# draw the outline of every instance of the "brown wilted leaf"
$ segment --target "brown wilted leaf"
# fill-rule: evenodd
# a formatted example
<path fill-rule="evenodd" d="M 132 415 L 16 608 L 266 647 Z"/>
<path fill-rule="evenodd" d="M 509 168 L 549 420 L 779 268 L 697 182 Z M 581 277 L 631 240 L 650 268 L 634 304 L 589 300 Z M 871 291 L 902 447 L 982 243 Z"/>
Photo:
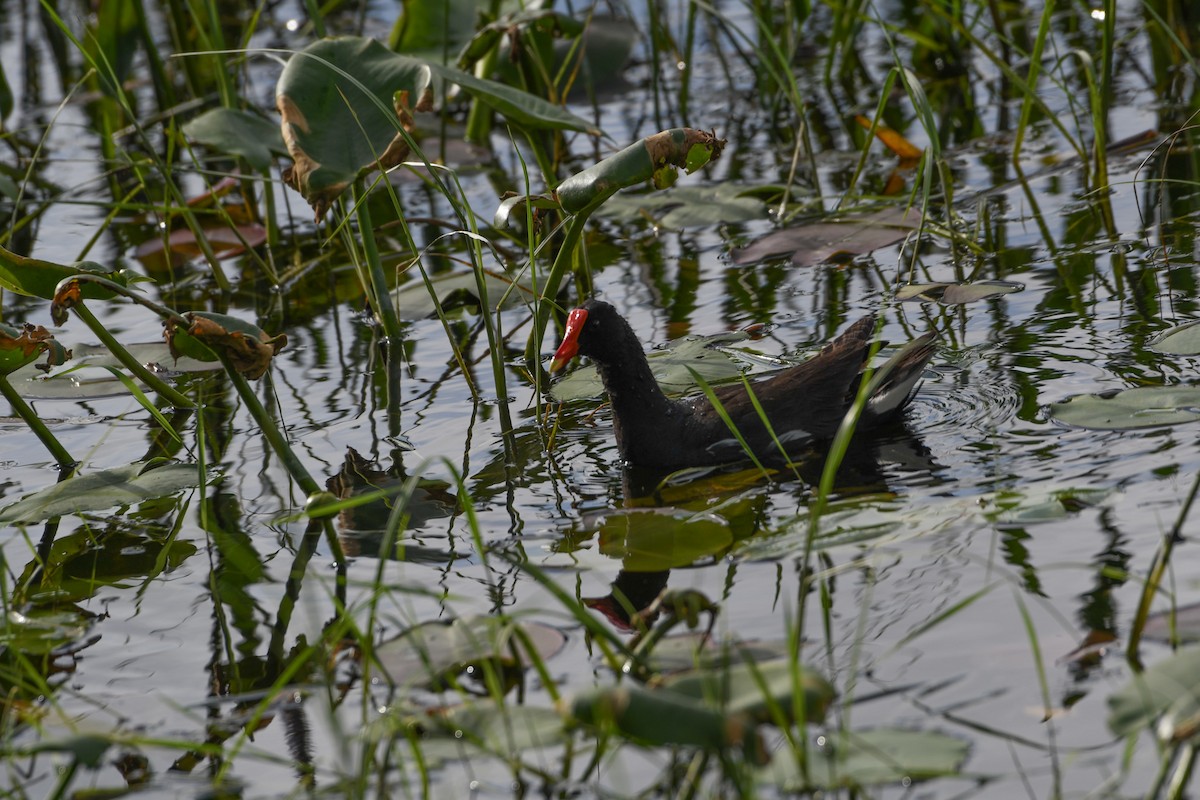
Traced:
<path fill-rule="evenodd" d="M 63 325 L 68 317 L 68 311 L 82 301 L 82 292 L 79 280 L 72 280 L 61 287 L 52 299 L 51 312 L 51 318 L 55 325 Z"/>
<path fill-rule="evenodd" d="M 174 357 L 178 358 L 182 355 L 209 361 L 213 360 L 212 354 L 224 355 L 237 372 L 249 379 L 257 379 L 266 372 L 274 355 L 286 346 L 287 338 L 285 333 L 272 337 L 249 323 L 224 315 L 199 312 L 190 312 L 182 316 L 189 321 L 185 336 L 181 336 L 176 320 L 168 319 L 164 326 L 164 336 Z M 206 348 L 210 354 L 203 353 Z"/>
<path fill-rule="evenodd" d="M 0 323 L 0 374 L 6 375 L 32 362 L 43 352 L 48 353 L 46 363 L 37 365 L 40 370 L 47 371 L 52 367 L 62 364 L 71 357 L 71 351 L 63 348 L 45 328 L 27 323 L 20 328 Z"/>

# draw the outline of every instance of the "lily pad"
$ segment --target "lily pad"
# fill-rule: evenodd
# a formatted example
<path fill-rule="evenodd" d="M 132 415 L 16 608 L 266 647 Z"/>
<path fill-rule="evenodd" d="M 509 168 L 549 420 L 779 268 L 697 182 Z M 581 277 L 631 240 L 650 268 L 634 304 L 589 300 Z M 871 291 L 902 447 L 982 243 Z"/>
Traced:
<path fill-rule="evenodd" d="M 405 161 L 411 153 L 405 133 L 415 129 L 413 114 L 431 105 L 434 75 L 456 84 L 502 113 L 516 126 L 594 131 L 592 124 L 532 94 L 440 64 L 392 52 L 376 40 L 358 37 L 342 37 L 318 41 L 291 57 L 276 86 L 276 105 L 282 117 L 282 134 L 294 164 L 284 172 L 284 180 L 303 195 L 313 207 L 319 220 L 332 202 L 357 178 L 377 169 L 389 169 Z"/>
<path fill-rule="evenodd" d="M 970 303 L 1024 290 L 1024 285 L 1020 283 L 1000 280 L 990 280 L 971 283 L 933 283 L 907 284 L 899 287 L 896 291 L 896 299 L 902 301 L 939 302 L 944 305 L 957 305 Z"/>
<path fill-rule="evenodd" d="M 1196 603 L 1150 614 L 1141 632 L 1144 639 L 1192 644 L 1200 642 L 1200 603 Z"/>
<path fill-rule="evenodd" d="M 1200 387 L 1186 386 L 1148 386 L 1128 389 L 1112 393 L 1081 395 L 1060 403 L 1051 404 L 1049 411 L 1053 417 L 1066 424 L 1100 430 L 1123 430 L 1200 421 Z"/>
<path fill-rule="evenodd" d="M 819 220 L 774 231 L 744 247 L 733 251 L 731 255 L 735 264 L 745 265 L 771 258 L 789 255 L 794 266 L 810 266 L 833 260 L 846 260 L 904 240 L 920 226 L 921 214 L 916 208 L 890 207 L 876 212 L 848 215 L 840 218 Z"/>
<path fill-rule="evenodd" d="M 270 336 L 252 323 L 228 315 L 195 311 L 182 314 L 187 323 L 186 329 L 172 317 L 164 323 L 164 337 L 173 356 L 186 356 L 202 361 L 218 360 L 218 353 L 223 354 L 237 371 L 249 379 L 257 379 L 265 373 L 275 355 L 286 346 L 287 338 L 285 334 Z"/>
<path fill-rule="evenodd" d="M 381 644 L 374 653 L 386 676 L 394 685 L 408 687 L 438 685 L 472 666 L 487 661 L 498 662 L 503 665 L 525 666 L 534 658 L 545 660 L 557 653 L 566 641 L 564 635 L 556 629 L 536 623 L 519 623 L 493 616 L 469 616 L 455 619 L 449 622 L 430 622 L 415 626 L 398 637 Z M 528 652 L 531 645 L 535 652 Z"/>
<path fill-rule="evenodd" d="M 627 222 L 642 218 L 651 219 L 656 224 L 669 229 L 748 221 L 766 217 L 766 206 L 761 199 L 746 194 L 748 187 L 726 182 L 710 186 L 676 186 L 662 192 L 647 194 L 620 194 L 613 197 L 601 207 L 600 214 Z"/>
<path fill-rule="evenodd" d="M 1151 340 L 1149 346 L 1153 349 L 1163 353 L 1177 355 L 1195 355 L 1200 354 L 1200 320 L 1195 320 L 1174 327 L 1160 333 Z"/>
<path fill-rule="evenodd" d="M 898 729 L 875 729 L 860 731 L 846 731 L 831 735 L 820 745 L 808 749 L 807 780 L 799 771 L 796 757 L 788 753 L 779 754 L 760 774 L 764 780 L 774 784 L 784 791 L 794 792 L 870 785 L 957 775 L 969 752 L 969 743 L 947 735 L 933 732 Z"/>
<path fill-rule="evenodd" d="M 26 496 L 0 510 L 0 523 L 34 523 L 65 515 L 127 506 L 198 486 L 201 480 L 198 467 L 193 464 L 164 462 L 152 460 L 75 476 Z"/>
<path fill-rule="evenodd" d="M 713 705 L 725 711 L 744 712 L 760 723 L 777 722 L 776 713 L 780 714 L 785 722 L 792 723 L 796 707 L 793 696 L 798 686 L 803 694 L 803 707 L 806 723 L 822 722 L 836 694 L 832 685 L 815 671 L 796 666 L 787 658 L 761 663 L 738 663 L 722 669 L 706 669 L 671 676 L 662 683 L 664 689 Z"/>
<path fill-rule="evenodd" d="M 627 682 L 620 686 L 603 688 L 578 694 L 571 700 L 570 713 L 572 720 L 606 730 L 616 730 L 625 736 L 646 744 L 698 747 L 715 751 L 738 748 L 756 756 L 765 752 L 757 726 L 749 714 L 741 712 L 724 712 L 683 694 L 661 690 L 648 690 Z"/>
<path fill-rule="evenodd" d="M 400 316 L 405 319 L 430 318 L 436 310 L 433 298 L 430 293 L 430 285 L 444 311 L 465 307 L 479 307 L 480 303 L 478 283 L 474 272 L 458 272 L 431 276 L 428 287 L 419 276 L 415 276 L 392 292 L 392 297 Z M 484 271 L 484 280 L 489 302 L 494 308 L 499 303 L 501 308 L 513 307 L 523 300 L 532 300 L 533 292 L 527 279 L 514 280 L 500 273 Z"/>
<path fill-rule="evenodd" d="M 1109 698 L 1108 726 L 1118 737 L 1135 733 L 1157 722 L 1159 735 L 1165 741 L 1176 740 L 1180 720 L 1185 717 L 1195 717 L 1196 705 L 1200 700 L 1200 646 L 1193 645 L 1179 650 L 1163 660 L 1152 665 Z M 1194 724 L 1191 728 L 1193 735 L 1196 730 Z"/>
<path fill-rule="evenodd" d="M 10 607 L 4 627 L 0 632 L 0 646 L 31 655 L 47 655 L 55 650 L 84 640 L 92 626 L 93 616 L 79 608 L 64 603 L 55 608 L 31 608 L 22 612 Z"/>
<path fill-rule="evenodd" d="M 264 172 L 270 168 L 275 155 L 287 155 L 287 150 L 278 126 L 254 114 L 240 110 L 228 108 L 217 108 L 208 111 L 185 124 L 182 130 L 187 137 L 220 153 L 242 157 L 256 170 Z"/>

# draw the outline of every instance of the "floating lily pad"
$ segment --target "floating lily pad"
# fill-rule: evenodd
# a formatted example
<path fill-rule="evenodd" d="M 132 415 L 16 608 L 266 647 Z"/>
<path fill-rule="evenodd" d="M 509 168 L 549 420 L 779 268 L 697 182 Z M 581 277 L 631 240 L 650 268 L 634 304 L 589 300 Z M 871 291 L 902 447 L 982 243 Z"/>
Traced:
<path fill-rule="evenodd" d="M 1157 335 L 1149 342 L 1149 346 L 1153 349 L 1163 353 L 1178 355 L 1195 355 L 1200 354 L 1200 320 L 1195 320 L 1171 328 Z"/>
<path fill-rule="evenodd" d="M 566 641 L 564 635 L 556 629 L 536 623 L 519 623 L 493 616 L 460 617 L 448 623 L 431 622 L 418 625 L 396 638 L 382 644 L 374 652 L 387 677 L 393 684 L 407 687 L 437 685 L 474 665 L 487 661 L 519 667 L 527 665 L 532 658 L 545 660 L 557 653 Z M 531 655 L 528 649 L 531 645 L 536 652 Z"/>
<path fill-rule="evenodd" d="M 836 694 L 832 684 L 812 670 L 796 666 L 787 658 L 762 663 L 737 663 L 721 669 L 705 669 L 674 675 L 665 679 L 662 686 L 665 690 L 680 694 L 724 710 L 746 713 L 760 723 L 775 723 L 777 711 L 787 723 L 793 723 L 797 707 L 793 695 L 798 687 L 802 692 L 805 723 L 822 722 Z"/>
<path fill-rule="evenodd" d="M 839 218 L 818 220 L 777 230 L 731 253 L 735 264 L 746 265 L 770 258 L 789 255 L 794 266 L 810 266 L 833 260 L 845 260 L 902 241 L 918 228 L 921 222 L 921 213 L 915 208 L 893 207 L 870 213 L 849 215 Z"/>
<path fill-rule="evenodd" d="M 1123 430 L 1200 421 L 1200 387 L 1186 386 L 1150 386 L 1132 388 L 1112 393 L 1081 395 L 1060 403 L 1050 404 L 1050 415 L 1064 423 L 1080 427 L 1102 430 Z"/>
<path fill-rule="evenodd" d="M 1182 643 L 1200 643 L 1200 602 L 1151 614 L 1147 618 L 1141 634 L 1144 639 L 1163 641 L 1176 641 Z"/>
<path fill-rule="evenodd" d="M 898 288 L 895 296 L 898 301 L 918 301 L 939 302 L 945 305 L 956 305 L 970 303 L 1024 290 L 1024 284 L 1008 281 L 993 280 L 970 283 L 933 283 L 907 284 Z"/>
<path fill-rule="evenodd" d="M 1023 526 L 1065 518 L 1084 509 L 1098 505 L 1112 493 L 1110 489 L 1071 488 L 1057 489 L 1046 487 L 1035 487 L 1028 490 L 1001 490 L 979 501 L 985 517 L 994 524 Z"/>
<path fill-rule="evenodd" d="M 1189 646 L 1152 665 L 1109 698 L 1108 727 L 1118 736 L 1133 734 L 1157 722 L 1159 736 L 1164 741 L 1172 741 L 1179 738 L 1180 722 L 1189 718 L 1194 719 L 1197 713 L 1196 705 L 1200 700 L 1200 646 Z M 1189 733 L 1194 734 L 1197 728 L 1192 723 Z"/>
<path fill-rule="evenodd" d="M 480 305 L 478 280 L 473 272 L 458 272 L 431 276 L 428 287 L 418 274 L 391 293 L 401 319 L 418 319 L 432 316 L 436 310 L 433 298 L 430 293 L 430 286 L 444 310 L 448 312 L 458 308 L 472 308 L 477 310 Z M 532 300 L 533 294 L 531 286 L 526 279 L 514 280 L 502 274 L 485 270 L 484 279 L 490 307 L 512 308 L 523 300 Z"/>
<path fill-rule="evenodd" d="M 628 222 L 645 217 L 668 229 L 678 229 L 687 227 L 740 222 L 765 218 L 766 206 L 759 198 L 747 195 L 747 187 L 727 182 L 709 186 L 676 186 L 662 192 L 647 194 L 618 194 L 607 201 L 599 210 L 602 215 Z"/>
<path fill-rule="evenodd" d="M 64 515 L 127 506 L 198 486 L 201 480 L 199 469 L 193 464 L 164 462 L 160 460 L 134 463 L 126 466 L 81 474 L 28 495 L 0 510 L 0 523 L 26 522 L 33 523 Z"/>
<path fill-rule="evenodd" d="M 0 646 L 31 655 L 46 655 L 55 650 L 83 640 L 92 627 L 93 616 L 79 608 L 65 604 L 52 608 L 34 608 L 21 611 L 10 608 L 4 627 L 0 631 Z"/>
<path fill-rule="evenodd" d="M 788 753 L 780 753 L 760 774 L 764 780 L 774 784 L 784 791 L 796 792 L 918 780 L 958 775 L 969 752 L 969 743 L 947 735 L 933 732 L 898 729 L 874 729 L 861 731 L 845 731 L 830 735 L 823 746 L 813 746 L 808 749 L 807 778 L 798 771 L 797 758 Z"/>
<path fill-rule="evenodd" d="M 750 715 L 743 712 L 717 710 L 701 701 L 682 694 L 661 690 L 648 690 L 630 682 L 622 685 L 579 693 L 571 700 L 570 711 L 572 720 L 606 730 L 615 730 L 628 737 L 647 744 L 697 747 L 717 751 L 733 748 L 743 749 L 757 758 L 765 753 L 756 724 Z"/>

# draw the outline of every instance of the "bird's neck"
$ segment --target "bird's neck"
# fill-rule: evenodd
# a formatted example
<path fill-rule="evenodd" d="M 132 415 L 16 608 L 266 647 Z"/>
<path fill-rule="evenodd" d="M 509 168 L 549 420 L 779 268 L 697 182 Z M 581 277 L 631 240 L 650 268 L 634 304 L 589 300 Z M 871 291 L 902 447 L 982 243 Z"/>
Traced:
<path fill-rule="evenodd" d="M 635 451 L 640 447 L 649 445 L 660 446 L 668 424 L 677 413 L 676 404 L 665 395 L 655 379 L 645 358 L 639 353 L 639 358 L 631 358 L 621 363 L 597 364 L 599 372 L 613 407 L 614 429 L 623 457 L 634 460 Z"/>

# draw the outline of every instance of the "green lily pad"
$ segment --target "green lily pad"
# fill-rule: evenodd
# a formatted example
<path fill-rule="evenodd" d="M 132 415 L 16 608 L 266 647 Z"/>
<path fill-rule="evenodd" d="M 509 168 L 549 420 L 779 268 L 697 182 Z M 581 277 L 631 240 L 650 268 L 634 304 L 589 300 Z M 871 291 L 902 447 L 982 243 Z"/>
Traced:
<path fill-rule="evenodd" d="M 287 149 L 278 126 L 254 114 L 240 110 L 228 108 L 217 108 L 208 111 L 185 124 L 182 130 L 187 137 L 220 153 L 242 157 L 256 170 L 264 172 L 270 168 L 275 155 L 287 155 Z"/>
<path fill-rule="evenodd" d="M 197 466 L 193 464 L 163 462 L 159 461 L 136 462 L 126 466 L 77 475 L 66 480 L 25 496 L 0 510 L 0 523 L 34 523 L 65 515 L 127 506 L 195 487 L 200 484 L 201 476 Z"/>
<path fill-rule="evenodd" d="M 1186 423 L 1200 420 L 1200 387 L 1186 386 L 1149 386 L 1127 389 L 1113 393 L 1081 395 L 1060 403 L 1050 404 L 1050 415 L 1065 424 L 1100 430 L 1121 430 Z"/>
<path fill-rule="evenodd" d="M 1108 727 L 1118 736 L 1133 734 L 1157 722 L 1159 735 L 1165 742 L 1180 738 L 1181 722 L 1196 717 L 1196 707 L 1200 700 L 1200 646 L 1193 645 L 1179 650 L 1172 655 L 1152 665 L 1109 698 Z M 1193 735 L 1197 729 L 1194 724 L 1189 729 Z"/>
<path fill-rule="evenodd" d="M 820 789 L 850 788 L 871 785 L 958 775 L 969 752 L 969 743 L 947 735 L 933 732 L 898 729 L 875 729 L 862 731 L 846 731 L 830 735 L 822 745 L 809 747 L 807 780 L 799 771 L 796 757 L 780 752 L 760 774 L 761 778 L 785 791 L 796 792 Z"/>
<path fill-rule="evenodd" d="M 1195 355 L 1200 354 L 1200 320 L 1195 320 L 1171 328 L 1155 336 L 1149 343 L 1150 347 L 1159 352 L 1176 355 Z"/>

